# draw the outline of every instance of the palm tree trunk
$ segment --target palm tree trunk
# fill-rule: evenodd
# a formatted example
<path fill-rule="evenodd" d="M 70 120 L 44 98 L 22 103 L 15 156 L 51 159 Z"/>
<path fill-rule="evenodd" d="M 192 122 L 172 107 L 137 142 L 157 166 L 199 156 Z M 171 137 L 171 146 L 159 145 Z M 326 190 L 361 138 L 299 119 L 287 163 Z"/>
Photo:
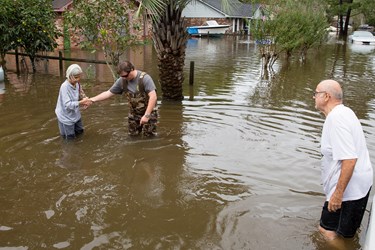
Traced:
<path fill-rule="evenodd" d="M 153 28 L 152 37 L 155 49 L 157 53 L 158 59 L 159 76 L 162 92 L 162 98 L 169 100 L 181 100 L 184 98 L 182 88 L 184 77 L 183 71 L 185 59 L 186 43 L 189 37 L 186 28 L 186 22 L 181 16 L 182 9 L 172 1 L 167 4 L 164 14 L 163 14 L 158 21 L 153 21 Z"/>

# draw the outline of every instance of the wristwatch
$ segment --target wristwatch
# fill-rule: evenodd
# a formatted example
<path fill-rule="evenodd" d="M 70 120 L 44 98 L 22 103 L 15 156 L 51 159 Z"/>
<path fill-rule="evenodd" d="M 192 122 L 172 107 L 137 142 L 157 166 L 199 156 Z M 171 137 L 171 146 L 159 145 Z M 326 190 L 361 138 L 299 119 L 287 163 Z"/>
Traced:
<path fill-rule="evenodd" d="M 150 118 L 150 114 L 145 114 L 144 116 L 149 119 Z"/>

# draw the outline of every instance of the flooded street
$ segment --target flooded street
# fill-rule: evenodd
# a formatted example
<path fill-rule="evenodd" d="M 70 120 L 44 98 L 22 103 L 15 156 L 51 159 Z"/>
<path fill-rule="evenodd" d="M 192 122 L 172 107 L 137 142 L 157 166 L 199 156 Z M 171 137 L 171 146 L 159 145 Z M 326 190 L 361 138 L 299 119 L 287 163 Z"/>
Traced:
<path fill-rule="evenodd" d="M 77 140 L 66 142 L 60 138 L 54 111 L 60 85 L 64 79 L 59 76 L 57 61 L 39 62 L 37 75 L 15 74 L 14 56 L 8 56 L 8 69 L 0 100 L 0 249 L 255 249 L 329 249 L 321 239 L 317 231 L 324 196 L 320 178 L 320 138 L 324 116 L 315 110 L 312 96 L 318 81 L 332 77 L 342 83 L 344 94 L 344 103 L 355 111 L 364 128 L 371 159 L 375 167 L 375 52 L 371 47 L 361 48 L 333 43 L 322 46 L 318 52 L 311 52 L 304 64 L 294 59 L 288 63 L 281 59 L 274 65 L 274 72 L 263 72 L 258 51 L 255 45 L 239 38 L 227 37 L 220 39 L 191 39 L 188 43 L 185 65 L 186 75 L 184 90 L 185 99 L 181 102 L 158 101 L 159 115 L 158 137 L 152 138 L 130 138 L 127 133 L 127 104 L 124 96 L 97 103 L 81 113 L 86 133 Z M 93 96 L 109 88 L 113 82 L 106 65 L 80 64 L 86 73 L 82 82 L 87 96 Z M 156 54 L 150 44 L 126 55 L 139 69 L 147 71 L 157 84 L 158 76 Z M 362 249 L 371 203 L 370 201 L 359 233 L 353 240 L 347 240 L 348 249 Z M 195 61 L 195 83 L 192 90 L 188 85 L 190 61 Z M 93 54 L 80 52 L 71 56 L 82 58 Z"/>

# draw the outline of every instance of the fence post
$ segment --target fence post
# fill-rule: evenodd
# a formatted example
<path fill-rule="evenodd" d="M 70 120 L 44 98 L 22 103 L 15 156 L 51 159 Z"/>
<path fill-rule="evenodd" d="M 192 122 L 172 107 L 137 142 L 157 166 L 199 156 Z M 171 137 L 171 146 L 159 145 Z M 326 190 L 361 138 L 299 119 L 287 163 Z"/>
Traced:
<path fill-rule="evenodd" d="M 195 65 L 194 61 L 191 61 L 190 63 L 190 67 L 189 84 L 189 100 L 193 100 L 194 98 L 194 87 L 193 89 L 194 81 L 194 63 Z"/>
<path fill-rule="evenodd" d="M 194 61 L 191 61 L 190 64 L 190 70 L 189 81 L 189 85 L 194 85 L 194 63 L 195 65 Z"/>
<path fill-rule="evenodd" d="M 62 53 L 63 52 L 59 51 L 59 66 L 60 76 L 63 76 L 63 66 Z"/>
<path fill-rule="evenodd" d="M 19 61 L 18 54 L 18 50 L 16 47 L 15 51 L 15 55 L 16 65 L 16 71 L 18 75 L 19 73 Z"/>

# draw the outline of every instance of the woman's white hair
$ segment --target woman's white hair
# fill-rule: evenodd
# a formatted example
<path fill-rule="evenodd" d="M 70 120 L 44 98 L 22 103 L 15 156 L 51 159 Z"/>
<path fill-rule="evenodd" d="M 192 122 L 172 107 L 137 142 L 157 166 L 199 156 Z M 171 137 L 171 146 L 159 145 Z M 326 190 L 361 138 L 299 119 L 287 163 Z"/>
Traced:
<path fill-rule="evenodd" d="M 73 80 L 75 80 L 75 76 L 82 74 L 83 72 L 81 68 L 78 64 L 73 64 L 69 66 L 66 72 L 66 78 L 69 80 L 75 81 Z"/>

